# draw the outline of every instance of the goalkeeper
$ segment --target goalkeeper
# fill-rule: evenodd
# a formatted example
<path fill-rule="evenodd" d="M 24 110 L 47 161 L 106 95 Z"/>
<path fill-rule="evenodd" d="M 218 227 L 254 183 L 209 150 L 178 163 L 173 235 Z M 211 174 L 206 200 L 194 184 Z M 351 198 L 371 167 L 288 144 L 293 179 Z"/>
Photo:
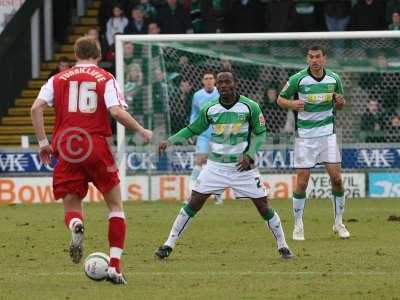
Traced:
<path fill-rule="evenodd" d="M 199 116 L 191 124 L 160 144 L 159 149 L 160 153 L 164 152 L 167 147 L 178 142 L 200 134 L 211 127 L 210 151 L 206 166 L 201 172 L 192 191 L 191 197 L 188 203 L 184 205 L 178 214 L 173 225 L 168 238 L 164 244 L 156 250 L 155 255 L 162 260 L 170 255 L 178 239 L 189 225 L 194 216 L 203 206 L 208 197 L 212 194 L 219 194 L 226 188 L 232 188 L 237 198 L 250 198 L 265 221 L 277 241 L 277 248 L 282 258 L 292 258 L 293 255 L 287 245 L 279 216 L 270 206 L 258 169 L 254 167 L 254 160 L 257 152 L 265 140 L 266 131 L 265 120 L 257 103 L 237 93 L 237 82 L 232 72 L 222 72 L 217 75 L 217 86 L 220 97 L 208 103 L 201 108 Z"/>

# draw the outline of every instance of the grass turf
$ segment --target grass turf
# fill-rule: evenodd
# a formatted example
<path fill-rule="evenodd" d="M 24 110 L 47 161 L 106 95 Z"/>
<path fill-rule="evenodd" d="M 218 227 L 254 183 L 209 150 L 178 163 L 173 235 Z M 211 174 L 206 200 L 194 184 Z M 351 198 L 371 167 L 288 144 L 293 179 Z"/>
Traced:
<path fill-rule="evenodd" d="M 273 237 L 249 200 L 228 202 L 219 207 L 208 203 L 194 220 L 179 242 L 171 257 L 164 262 L 153 259 L 153 252 L 166 238 L 180 205 L 156 202 L 142 203 L 125 203 L 125 209 L 128 220 L 128 232 L 123 264 L 128 281 L 128 286 L 114 286 L 107 282 L 94 282 L 85 277 L 81 265 L 71 264 L 68 253 L 69 234 L 63 226 L 63 210 L 60 204 L 4 206 L 0 207 L 0 258 L 2 271 L 0 275 L 0 299 L 208 299 L 400 299 L 400 272 L 399 268 L 400 222 L 388 221 L 388 217 L 400 212 L 400 200 L 348 200 L 345 221 L 352 235 L 349 240 L 341 240 L 332 234 L 332 208 L 329 200 L 311 200 L 307 205 L 304 219 L 306 242 L 292 242 L 291 235 L 293 221 L 291 215 L 291 201 L 277 200 L 272 203 L 281 216 L 289 245 L 296 255 L 296 259 L 285 261 L 279 258 Z M 85 255 L 95 251 L 107 252 L 107 211 L 105 205 L 101 204 L 85 204 L 86 224 Z"/>

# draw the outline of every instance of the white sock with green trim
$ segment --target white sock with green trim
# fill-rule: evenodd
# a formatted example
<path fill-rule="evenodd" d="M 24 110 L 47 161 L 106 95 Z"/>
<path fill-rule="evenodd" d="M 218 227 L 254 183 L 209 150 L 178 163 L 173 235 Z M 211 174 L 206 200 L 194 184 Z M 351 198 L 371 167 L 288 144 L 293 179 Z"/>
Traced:
<path fill-rule="evenodd" d="M 294 192 L 293 195 L 293 209 L 294 221 L 295 225 L 303 225 L 303 219 L 302 221 L 303 214 L 306 198 L 306 194 L 304 193 L 298 193 Z"/>
<path fill-rule="evenodd" d="M 279 215 L 272 209 L 270 209 L 267 214 L 264 218 L 266 221 L 267 226 L 268 226 L 275 238 L 277 242 L 277 248 L 279 249 L 284 247 L 288 248 L 288 246 L 286 242 L 284 233 Z"/>
<path fill-rule="evenodd" d="M 332 191 L 332 202 L 334 211 L 335 225 L 338 225 L 343 223 L 343 216 L 345 208 L 345 200 L 344 191 L 338 192 Z"/>
<path fill-rule="evenodd" d="M 170 232 L 169 236 L 167 240 L 164 244 L 172 248 L 174 248 L 176 243 L 178 239 L 183 233 L 189 225 L 190 224 L 193 217 L 194 217 L 195 213 L 188 205 L 184 205 L 186 206 L 182 207 L 175 220 Z"/>

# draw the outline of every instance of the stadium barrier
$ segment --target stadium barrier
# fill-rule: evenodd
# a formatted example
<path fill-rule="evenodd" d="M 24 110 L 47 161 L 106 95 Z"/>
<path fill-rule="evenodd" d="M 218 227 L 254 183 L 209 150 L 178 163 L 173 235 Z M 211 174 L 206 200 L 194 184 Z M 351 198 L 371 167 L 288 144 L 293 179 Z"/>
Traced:
<path fill-rule="evenodd" d="M 179 147 L 159 161 L 155 152 L 148 152 L 140 151 L 127 153 L 127 170 L 126 201 L 149 201 L 153 200 L 172 201 L 181 201 L 187 198 L 189 194 L 189 173 L 193 166 L 194 156 L 193 147 Z M 375 198 L 400 197 L 400 173 L 396 173 L 400 164 L 400 149 L 386 144 L 367 147 L 346 147 L 341 150 L 352 159 L 343 159 L 344 170 L 343 177 L 346 198 L 377 197 Z M 0 204 L 33 203 L 54 203 L 51 182 L 52 167 L 42 165 L 36 152 L 11 152 L 0 152 Z M 270 149 L 266 148 L 259 152 L 258 162 L 262 175 L 262 180 L 272 199 L 286 199 L 291 197 L 296 180 L 291 165 L 292 149 Z M 327 198 L 331 195 L 329 177 L 316 168 L 311 177 L 307 193 L 310 198 Z M 101 200 L 101 195 L 91 184 L 85 201 L 94 202 Z M 224 197 L 228 199 L 234 198 L 231 190 L 226 190 Z M 153 172 L 149 175 L 150 168 Z"/>
<path fill-rule="evenodd" d="M 189 196 L 189 184 L 190 176 L 186 175 L 158 175 L 152 176 L 149 183 L 148 176 L 142 175 L 136 176 L 127 176 L 127 188 L 126 192 L 127 196 L 126 201 L 150 201 L 154 200 L 169 201 L 181 201 L 185 199 Z M 50 203 L 55 202 L 52 192 L 52 177 L 0 177 L 0 204 L 5 204 L 9 205 L 13 204 Z M 289 174 L 262 174 L 262 181 L 272 199 L 287 199 L 291 197 L 296 180 L 296 176 Z M 366 176 L 362 173 L 344 173 L 343 177 L 345 189 L 345 195 L 350 198 L 362 198 L 366 196 Z M 309 186 L 307 192 L 310 198 L 328 198 L 331 194 L 331 189 L 328 175 L 320 173 L 314 173 L 311 177 Z M 85 201 L 92 202 L 97 202 L 102 200 L 101 194 L 91 183 Z M 233 195 L 232 190 L 228 189 L 224 193 L 224 199 L 233 199 Z M 152 188 L 148 188 L 151 184 Z"/>

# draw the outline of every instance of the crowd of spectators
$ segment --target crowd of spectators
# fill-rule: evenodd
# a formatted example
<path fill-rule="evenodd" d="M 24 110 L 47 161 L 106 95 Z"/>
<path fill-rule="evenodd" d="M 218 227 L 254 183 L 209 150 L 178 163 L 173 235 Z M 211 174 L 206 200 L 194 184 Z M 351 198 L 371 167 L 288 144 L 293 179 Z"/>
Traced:
<path fill-rule="evenodd" d="M 161 34 L 283 32 L 374 30 L 400 30 L 400 0 L 354 0 L 332 1 L 277 0 L 121 0 L 102 0 L 98 17 L 100 32 L 94 29 L 87 33 L 100 40 L 103 50 L 103 59 L 110 62 L 109 70 L 113 72 L 113 63 L 115 59 L 114 37 L 119 34 Z M 155 68 L 151 77 L 152 81 L 153 114 L 160 115 L 169 110 L 171 120 L 170 129 L 173 133 L 185 124 L 190 113 L 191 98 L 196 89 L 200 87 L 194 74 L 198 74 L 197 65 L 184 53 L 176 54 L 173 67 L 167 69 Z M 361 74 L 358 84 L 369 96 L 364 115 L 361 108 L 360 120 L 361 140 L 367 142 L 382 142 L 393 139 L 385 133 L 400 129 L 400 112 L 396 113 L 398 99 L 394 99 L 394 92 L 381 85 L 393 82 L 393 73 L 378 72 Z M 125 71 L 126 83 L 124 87 L 132 112 L 142 116 L 146 114 L 143 99 L 147 98 L 148 90 L 146 58 L 143 58 L 142 47 L 137 44 L 125 43 L 124 48 Z M 251 95 L 259 102 L 268 122 L 269 130 L 275 142 L 279 142 L 283 135 L 294 132 L 294 115 L 276 105 L 276 96 L 290 73 L 286 69 L 280 80 L 267 80 L 266 85 L 257 89 L 257 94 Z M 233 66 L 231 61 L 222 58 L 213 69 L 219 69 L 238 71 L 241 67 Z M 333 47 L 334 54 L 343 53 L 343 45 L 338 41 Z M 385 68 L 386 60 L 377 56 L 377 68 Z M 374 95 L 373 90 L 389 91 L 382 95 Z M 255 91 L 242 91 L 246 93 Z"/>
<path fill-rule="evenodd" d="M 103 48 L 104 58 L 110 61 L 114 60 L 114 38 L 116 34 L 173 34 L 196 33 L 217 33 L 288 32 L 365 30 L 400 30 L 400 0 L 353 0 L 331 1 L 282 0 L 278 1 L 264 0 L 121 0 L 103 0 L 101 4 L 98 17 L 100 28 L 100 38 Z"/>
<path fill-rule="evenodd" d="M 398 15 L 400 8 L 400 0 L 350 0 L 328 1 L 284 0 L 179 0 L 103 0 L 101 6 L 99 16 L 99 23 L 103 32 L 111 30 L 107 37 L 112 43 L 112 34 L 116 32 L 148 34 L 148 25 L 152 22 L 156 22 L 160 28 L 160 33 L 209 33 L 224 32 L 229 33 L 264 32 L 288 32 L 321 31 L 366 30 L 381 30 L 388 29 L 395 30 L 399 26 Z"/>
<path fill-rule="evenodd" d="M 116 34 L 173 34 L 196 33 L 220 33 L 281 32 L 334 31 L 357 30 L 400 30 L 400 0 L 343 0 L 339 1 L 273 0 L 103 0 L 99 9 L 98 20 L 100 27 L 100 40 L 103 50 L 103 58 L 109 61 L 114 61 L 114 39 Z M 336 52 L 341 55 L 343 46 L 338 43 Z"/>

